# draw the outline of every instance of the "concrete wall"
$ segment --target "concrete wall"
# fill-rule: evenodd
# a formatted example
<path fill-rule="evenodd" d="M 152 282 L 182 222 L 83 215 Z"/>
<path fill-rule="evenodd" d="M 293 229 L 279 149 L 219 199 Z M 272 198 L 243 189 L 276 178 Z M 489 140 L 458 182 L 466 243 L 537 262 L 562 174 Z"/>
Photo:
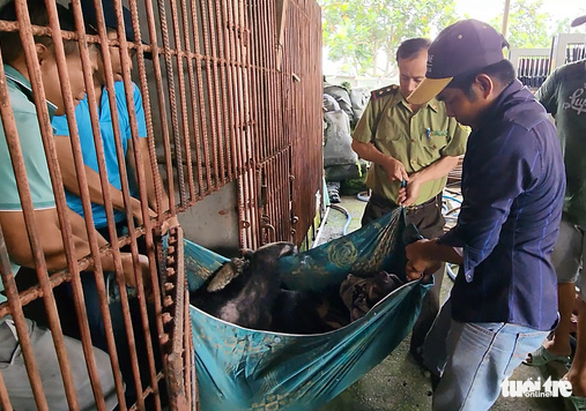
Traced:
<path fill-rule="evenodd" d="M 233 182 L 223 187 L 218 191 L 204 198 L 183 213 L 177 215 L 184 232 L 185 238 L 228 257 L 237 255 L 239 248 L 237 201 L 237 184 Z"/>

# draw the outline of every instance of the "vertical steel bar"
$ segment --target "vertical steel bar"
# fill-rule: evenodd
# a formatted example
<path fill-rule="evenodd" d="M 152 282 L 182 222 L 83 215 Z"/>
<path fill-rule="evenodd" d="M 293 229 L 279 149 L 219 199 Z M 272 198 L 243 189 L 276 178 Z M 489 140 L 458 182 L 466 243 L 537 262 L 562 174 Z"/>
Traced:
<path fill-rule="evenodd" d="M 244 50 L 247 43 L 247 33 L 242 23 L 242 9 L 240 0 L 231 0 L 230 9 L 232 22 L 233 36 L 235 41 L 234 48 L 235 56 L 237 63 L 237 89 L 239 121 L 237 125 L 238 133 L 237 139 L 241 160 L 242 170 L 239 177 L 240 181 L 238 193 L 240 201 L 239 204 L 239 221 L 242 226 L 240 232 L 240 245 L 250 247 L 250 226 L 245 227 L 244 223 L 251 223 L 247 219 L 246 200 L 244 197 L 246 171 L 249 166 L 249 158 L 250 152 L 247 148 L 247 140 L 250 133 L 249 111 L 247 109 L 247 105 L 246 74 L 248 69 L 246 65 Z"/>
<path fill-rule="evenodd" d="M 134 154 L 143 218 L 147 232 L 151 231 L 148 209 L 148 202 L 146 186 L 146 179 L 140 147 L 136 115 L 134 107 L 134 89 L 130 74 L 130 58 L 125 34 L 124 19 L 121 0 L 115 0 L 114 4 L 118 23 L 118 37 L 120 44 L 120 53 L 126 100 L 130 122 L 131 136 L 133 142 Z M 135 268 L 136 287 L 138 291 L 138 299 L 141 317 L 142 329 L 146 345 L 151 386 L 155 399 L 155 409 L 160 410 L 161 406 L 158 389 L 154 357 L 146 304 L 146 294 L 144 288 L 142 273 L 138 266 L 138 247 L 136 241 L 136 233 L 133 229 L 132 215 L 128 209 L 127 216 L 130 230 L 131 242 L 130 246 Z M 151 272 L 154 272 L 154 261 L 151 261 Z M 143 400 L 141 396 L 139 403 Z M 127 178 L 122 173 L 122 177 Z"/>
<path fill-rule="evenodd" d="M 180 205 L 185 204 L 185 196 L 183 159 L 180 142 L 179 120 L 177 114 L 177 99 L 175 87 L 175 79 L 173 67 L 170 41 L 167 23 L 166 10 L 166 3 L 162 0 L 157 0 L 161 27 L 165 65 L 166 69 L 168 92 L 170 104 L 173 135 L 173 141 L 175 152 L 177 177 L 180 194 Z M 168 170 L 171 176 L 173 175 L 172 170 Z"/>
<path fill-rule="evenodd" d="M 104 315 L 109 316 L 108 310 L 103 305 L 107 306 L 103 276 L 96 235 L 93 225 L 93 220 L 89 196 L 89 192 L 77 129 L 73 99 L 70 86 L 64 46 L 61 40 L 61 32 L 55 3 L 51 1 L 46 1 L 50 24 L 53 32 L 54 44 L 63 98 L 65 104 L 74 157 L 74 161 L 79 179 L 83 205 L 86 218 L 86 226 L 90 243 L 90 248 L 93 253 L 97 287 L 101 293 L 100 297 Z M 99 376 L 93 353 L 90 331 L 85 308 L 84 298 L 79 271 L 72 252 L 71 254 L 69 266 L 73 267 L 72 278 L 72 286 L 76 313 L 79 321 L 84 354 L 98 409 L 106 409 L 103 392 L 100 385 Z M 80 52 L 83 64 L 85 59 L 84 72 L 91 70 L 87 48 L 80 44 Z M 61 205 L 66 207 L 64 193 L 58 193 Z M 85 30 L 82 24 L 80 31 L 83 40 L 85 40 Z M 57 183 L 61 187 L 61 180 Z"/>
<path fill-rule="evenodd" d="M 22 308 L 13 274 L 10 268 L 10 261 L 1 227 L 0 228 L 0 271 L 10 311 L 14 320 L 21 344 L 25 365 L 37 406 L 41 410 L 49 409 L 30 342 Z M 32 203 L 28 186 L 24 164 L 15 121 L 5 80 L 4 63 L 0 53 L 0 102 L 0 115 L 12 161 L 17 184 L 23 205 L 23 211 L 32 209 L 32 207 L 26 207 L 23 203 L 28 202 Z M 39 258 L 38 244 L 31 244 L 31 248 L 35 254 L 35 258 Z M 34 219 L 30 211 L 25 211 L 25 222 L 28 214 L 28 220 Z M 35 236 L 31 242 L 37 241 Z"/>
<path fill-rule="evenodd" d="M 82 202 L 84 212 L 91 252 L 95 262 L 94 274 L 105 328 L 107 342 L 116 388 L 120 409 L 126 409 L 123 384 L 119 371 L 119 363 L 113 333 L 108 331 L 113 329 L 106 293 L 103 270 L 100 259 L 100 252 L 93 224 L 92 211 L 88 186 L 77 128 L 75 122 L 75 112 L 67 112 L 75 164 L 78 176 Z M 90 117 L 97 157 L 102 187 L 107 187 L 108 181 L 98 116 L 93 76 L 90 70 L 92 66 L 90 59 L 80 1 L 72 1 L 72 7 L 77 31 L 80 37 L 80 48 L 82 63 L 84 70 L 84 78 L 90 111 Z M 111 213 L 106 212 L 108 219 L 108 214 L 111 221 L 114 219 L 111 207 L 107 207 Z M 111 204 L 109 193 L 105 197 L 105 204 Z"/>
<path fill-rule="evenodd" d="M 265 61 L 266 73 L 266 91 L 268 96 L 265 109 L 267 114 L 267 135 L 266 142 L 268 149 L 267 156 L 274 156 L 278 149 L 275 143 L 276 137 L 276 126 L 274 120 L 274 105 L 279 96 L 276 96 L 273 81 L 273 73 L 272 57 L 276 52 L 276 41 L 271 36 L 271 28 L 275 19 L 269 17 L 270 5 L 275 2 L 266 2 L 262 4 L 261 18 L 264 23 L 262 26 L 263 30 L 264 43 L 263 52 Z"/>
<path fill-rule="evenodd" d="M 261 20 L 265 23 L 262 24 L 264 41 L 264 49 L 266 72 L 266 90 L 269 97 L 266 102 L 267 122 L 267 135 L 268 155 L 273 156 L 279 148 L 276 143 L 277 131 L 274 114 L 275 104 L 278 100 L 279 96 L 275 94 L 274 79 L 273 57 L 276 52 L 276 39 L 273 38 L 271 29 L 275 21 L 274 15 L 270 19 L 270 6 L 276 2 L 264 2 L 262 12 Z"/>
<path fill-rule="evenodd" d="M 43 260 L 43 254 L 36 236 L 36 228 L 30 193 L 26 176 L 26 172 L 20 144 L 18 140 L 18 134 L 5 79 L 4 65 L 0 53 L 0 105 L 0 115 L 5 133 L 7 145 L 11 156 L 17 185 L 22 205 L 34 259 L 37 267 Z M 49 410 L 35 358 L 32 348 L 28 331 L 14 278 L 14 273 L 11 272 L 11 265 L 2 232 L 0 226 L 0 272 L 11 314 L 17 330 L 27 372 L 36 404 L 39 410 Z M 44 276 L 40 276 L 42 286 L 44 291 L 51 290 L 47 285 L 46 272 Z M 64 354 L 62 350 L 57 352 L 59 361 Z M 29 234 L 33 232 L 33 237 Z"/>
<path fill-rule="evenodd" d="M 33 93 L 33 97 L 37 111 L 42 138 L 53 189 L 57 206 L 57 210 L 68 267 L 74 277 L 79 275 L 73 252 L 71 229 L 64 214 L 66 209 L 61 177 L 57 164 L 57 159 L 41 75 L 40 67 L 36 53 L 28 7 L 26 0 L 16 0 L 16 14 L 21 26 L 20 35 Z M 31 244 L 35 254 L 35 263 L 41 286 L 45 295 L 45 303 L 62 376 L 69 405 L 74 408 L 78 406 L 72 374 L 70 369 L 54 298 L 48 278 L 45 260 L 38 240 L 36 227 L 30 227 L 35 224 L 35 220 L 26 217 L 27 212 L 25 212 L 25 220 L 28 227 Z M 32 215 L 32 203 L 29 196 L 23 204 L 23 210 L 29 208 Z M 76 301 L 76 310 L 85 308 L 78 305 L 79 301 Z M 26 170 L 20 179 L 27 175 Z M 78 287 L 74 283 L 74 289 Z"/>
<path fill-rule="evenodd" d="M 141 94 L 143 102 L 148 142 L 148 151 L 150 164 L 153 171 L 154 188 L 156 201 L 156 208 L 158 212 L 158 224 L 160 225 L 164 216 L 163 203 L 164 187 L 159 173 L 157 157 L 155 146 L 154 128 L 152 123 L 153 121 L 146 69 L 144 51 L 141 44 L 142 39 L 138 15 L 138 9 L 137 0 L 130 0 L 129 5 L 131 12 L 133 31 L 135 34 L 135 38 L 137 50 L 137 60 Z M 152 54 L 155 54 L 156 42 L 156 36 L 151 45 Z M 152 18 L 151 14 L 147 13 L 147 19 Z"/>
<path fill-rule="evenodd" d="M 245 59 L 245 47 L 249 46 L 249 40 L 248 33 L 242 23 L 240 0 L 230 0 L 233 2 L 231 10 L 232 14 L 234 35 L 237 40 L 235 47 L 236 57 L 238 64 L 238 85 L 239 83 L 238 94 L 240 113 L 239 138 L 238 139 L 242 160 L 243 174 L 249 165 L 249 151 L 247 148 L 247 142 L 250 135 L 250 126 L 251 128 L 250 113 L 247 104 L 248 103 L 247 94 L 247 76 L 248 68 Z"/>
<path fill-rule="evenodd" d="M 266 18 L 265 12 L 267 4 L 257 0 L 255 6 L 257 26 L 258 30 L 256 38 L 256 43 L 258 60 L 256 64 L 258 68 L 262 82 L 259 88 L 263 95 L 262 104 L 258 109 L 263 118 L 263 124 L 260 136 L 261 150 L 259 150 L 257 160 L 258 164 L 264 161 L 269 161 L 273 153 L 273 147 L 271 147 L 272 134 L 270 106 L 270 101 L 275 98 L 270 87 L 270 68 L 268 62 L 268 55 L 270 51 L 270 42 L 266 35 L 267 27 L 269 23 Z M 258 201 L 258 211 L 259 218 L 266 212 L 270 223 L 271 217 L 272 204 L 267 204 L 262 209 Z M 261 187 L 257 184 L 256 193 L 259 196 Z M 270 241 L 270 234 L 267 229 L 267 241 Z"/>
<path fill-rule="evenodd" d="M 186 3 L 186 0 L 181 0 L 181 6 L 183 21 L 183 33 L 185 46 L 188 56 L 187 60 L 188 78 L 190 86 L 191 106 L 191 120 L 193 125 L 194 147 L 198 187 L 197 194 L 194 192 L 193 183 L 193 168 L 188 168 L 188 172 L 191 176 L 190 184 L 191 196 L 190 205 L 194 204 L 197 199 L 201 197 L 203 190 L 202 161 L 201 156 L 202 152 L 201 143 L 200 125 L 198 120 L 196 106 L 197 102 L 195 84 L 193 61 L 195 58 L 195 64 L 199 64 L 199 56 L 192 54 L 191 47 L 191 42 L 189 36 L 190 25 L 189 24 L 189 16 Z M 196 22 L 192 20 L 192 29 L 197 30 Z"/>
<path fill-rule="evenodd" d="M 274 28 L 274 40 L 277 46 L 273 59 L 274 81 L 276 89 L 276 95 L 279 96 L 279 103 L 276 105 L 275 110 L 276 119 L 278 127 L 278 139 L 280 146 L 284 149 L 288 148 L 288 145 L 284 139 L 284 132 L 282 110 L 284 103 L 284 96 L 282 88 L 282 82 L 280 58 L 281 42 L 280 31 L 276 30 L 281 28 L 281 18 L 277 13 L 278 10 L 276 6 L 274 12 L 277 17 Z M 285 2 L 284 11 L 286 17 L 287 15 L 287 7 Z M 321 65 L 321 62 L 316 63 Z"/>
<path fill-rule="evenodd" d="M 278 212 L 276 211 L 278 204 L 276 200 L 278 199 L 279 189 L 277 181 L 278 181 L 277 169 L 277 165 L 278 157 L 270 157 L 269 160 L 268 176 L 267 187 L 267 196 L 265 209 L 268 216 L 268 223 L 273 226 L 278 225 L 279 223 L 276 217 Z M 276 238 L 271 239 L 268 241 L 276 241 Z M 277 235 L 274 232 L 273 235 Z"/>
<path fill-rule="evenodd" d="M 181 107 L 181 117 L 183 121 L 183 142 L 185 146 L 185 158 L 187 169 L 187 177 L 190 193 L 190 198 L 194 197 L 193 163 L 191 157 L 191 150 L 189 138 L 189 127 L 187 110 L 187 106 L 185 86 L 185 77 L 183 59 L 184 51 L 181 44 L 181 33 L 179 27 L 179 22 L 177 5 L 176 0 L 172 0 L 168 3 L 170 4 L 176 52 L 177 66 L 179 86 L 179 91 Z M 182 203 L 184 208 L 186 204 L 185 181 L 180 179 L 180 188 Z M 176 146 L 181 152 L 181 141 L 177 139 Z M 188 60 L 191 58 L 188 55 Z M 184 178 L 182 174 L 179 175 Z"/>
<path fill-rule="evenodd" d="M 217 56 L 218 40 L 216 37 L 216 31 L 214 30 L 215 10 L 212 0 L 208 0 L 208 6 L 207 10 L 209 33 L 209 47 L 207 51 L 209 54 L 212 71 L 214 105 L 216 117 L 215 117 L 218 142 L 219 158 L 220 162 L 219 166 L 221 171 L 220 178 L 220 186 L 223 186 L 226 182 L 226 158 L 225 141 L 226 137 L 223 132 L 222 125 L 223 124 L 220 92 L 219 69 L 220 63 Z"/>
<path fill-rule="evenodd" d="M 251 167 L 248 173 L 247 186 L 247 198 L 249 198 L 249 205 L 251 225 L 252 245 L 253 249 L 256 249 L 262 244 L 259 236 L 260 232 L 260 228 L 258 208 L 258 191 L 256 183 L 257 182 L 256 173 L 256 167 Z"/>
<path fill-rule="evenodd" d="M 267 27 L 269 39 L 269 44 L 272 45 L 270 55 L 270 74 L 271 78 L 270 82 L 275 98 L 270 100 L 270 111 L 272 119 L 272 130 L 271 134 L 272 142 L 276 152 L 279 153 L 275 160 L 276 162 L 275 171 L 282 171 L 283 156 L 283 152 L 286 148 L 281 143 L 280 137 L 282 130 L 282 124 L 278 120 L 277 111 L 282 105 L 282 95 L 278 93 L 278 74 L 276 60 L 278 49 L 278 37 L 276 31 L 276 2 L 269 2 L 267 5 Z M 282 211 L 280 198 L 283 191 L 281 173 L 278 173 L 275 179 L 278 189 L 274 198 L 275 203 L 273 224 L 277 226 L 279 235 L 282 230 L 283 222 L 288 217 Z"/>
<path fill-rule="evenodd" d="M 229 124 L 229 118 L 227 105 L 229 101 L 228 97 L 227 82 L 227 62 L 225 58 L 225 49 L 227 42 L 223 28 L 222 15 L 222 9 L 219 2 L 215 1 L 215 30 L 217 34 L 217 56 L 216 54 L 217 65 L 221 67 L 219 71 L 220 81 L 215 85 L 222 91 L 220 100 L 223 129 L 223 138 L 224 150 L 226 157 L 226 163 L 227 173 L 225 173 L 228 182 L 234 179 L 235 164 L 233 161 L 232 156 L 233 147 L 231 143 Z"/>
<path fill-rule="evenodd" d="M 25 365 L 36 404 L 39 410 L 49 410 L 48 406 L 31 343 L 26 322 L 22 308 L 13 274 L 10 268 L 10 264 L 3 236 L 0 229 L 0 244 L 2 265 L 0 271 L 5 290 L 6 295 L 19 340 L 19 346 L 24 358 Z M 2 384 L 4 387 L 2 394 L 2 403 L 3 409 L 12 409 L 5 386 L 2 379 Z"/>
<path fill-rule="evenodd" d="M 162 192 L 164 189 L 160 178 L 158 164 L 156 156 L 154 134 L 146 69 L 143 53 L 138 53 L 138 68 L 143 98 L 145 117 L 147 124 L 147 131 L 149 142 L 149 154 L 151 165 L 151 169 L 154 174 L 155 184 L 155 191 L 158 214 L 158 220 L 157 224 L 160 228 L 164 214 Z M 145 234 L 149 261 L 151 288 L 153 296 L 153 302 L 155 313 L 155 322 L 158 335 L 163 335 L 163 325 L 161 315 L 162 310 L 161 303 L 159 276 L 157 270 L 153 233 L 153 230 L 147 229 Z M 136 0 L 130 0 L 131 15 L 136 44 L 140 45 L 142 41 L 138 13 L 138 6 Z M 154 25 L 154 21 L 152 11 L 152 5 L 148 5 L 147 10 L 147 16 L 149 31 Z M 158 53 L 156 33 L 151 34 L 151 49 L 153 54 Z M 160 70 L 158 58 L 155 61 L 155 73 L 158 73 L 159 77 L 154 76 L 160 80 Z M 148 345 L 151 346 L 150 341 L 151 343 L 150 330 L 144 332 L 148 337 Z M 143 215 L 146 211 L 146 202 L 142 199 Z M 158 387 L 156 383 L 152 388 L 156 395 L 158 395 Z M 159 91 L 160 81 L 157 81 L 157 91 Z M 164 100 L 160 104 L 164 112 Z M 171 209 L 171 214 L 174 215 L 174 205 Z M 152 367 L 151 369 L 151 380 L 153 375 Z M 146 329 L 144 322 L 142 330 Z M 174 200 L 169 198 L 170 203 Z"/>
<path fill-rule="evenodd" d="M 139 271 L 138 256 L 136 241 L 136 236 L 130 204 L 130 192 L 124 151 L 121 139 L 121 132 L 118 113 L 109 44 L 120 44 L 120 55 L 122 63 L 123 75 L 128 77 L 129 73 L 128 61 L 124 57 L 128 58 L 127 53 L 125 33 L 122 19 L 118 18 L 118 42 L 111 42 L 108 38 L 102 6 L 100 0 L 94 0 L 97 26 L 106 77 L 106 88 L 111 116 L 123 197 L 126 208 L 126 215 L 130 238 L 130 244 L 135 280 L 139 286 L 138 291 L 141 297 L 142 276 Z M 113 220 L 108 220 L 108 228 L 114 254 L 116 267 L 116 280 L 119 288 L 124 321 L 127 338 L 134 381 L 137 394 L 142 393 L 142 386 L 131 315 L 121 261 L 119 257 L 120 248 L 117 231 Z M 139 407 L 144 409 L 144 401 L 142 395 L 137 395 Z M 143 218 L 148 229 L 148 213 L 145 217 L 143 208 Z M 133 104 L 128 105 L 128 110 L 132 110 Z M 115 8 L 120 8 L 120 4 L 115 4 Z"/>
<path fill-rule="evenodd" d="M 243 166 L 245 170 L 250 166 L 252 152 L 249 146 L 251 132 L 250 128 L 251 122 L 250 102 L 248 98 L 249 77 L 248 74 L 249 69 L 247 58 L 251 44 L 250 38 L 250 34 L 245 24 L 246 19 L 244 13 L 243 0 L 232 0 L 234 3 L 233 7 L 234 25 L 235 34 L 238 40 L 236 47 L 237 56 L 240 68 L 239 73 L 239 78 L 241 86 L 239 92 L 240 104 L 242 108 L 242 119 L 241 128 L 242 132 L 241 147 L 244 161 Z"/>
<path fill-rule="evenodd" d="M 191 323 L 189 299 L 189 292 L 188 287 L 186 287 L 184 301 L 186 302 L 183 307 L 184 311 L 183 315 L 184 319 L 183 327 L 184 333 L 183 337 L 184 357 L 183 365 L 184 369 L 183 378 L 185 382 L 186 388 L 187 403 L 192 405 L 192 410 L 193 408 L 194 400 L 192 394 L 195 382 L 192 378 L 192 359 L 193 351 L 191 348 L 192 337 L 191 328 Z"/>
<path fill-rule="evenodd" d="M 152 0 L 145 0 L 145 6 L 147 18 L 149 36 L 151 47 L 155 80 L 159 110 L 159 119 L 161 123 L 161 130 L 163 139 L 163 143 L 165 162 L 165 170 L 167 175 L 168 193 L 170 211 L 171 215 L 176 215 L 176 203 L 174 186 L 170 142 L 169 127 L 167 119 L 167 112 L 159 55 L 159 49 L 157 41 L 157 31 L 155 21 L 155 15 Z M 150 140 L 151 166 L 153 170 L 158 169 L 156 158 L 155 144 L 154 137 Z M 146 83 L 142 78 L 144 74 L 146 80 L 146 72 L 141 72 L 141 85 L 143 89 L 143 94 L 147 90 Z M 160 210 L 157 221 L 160 226 L 165 215 Z M 147 120 L 147 131 L 151 134 L 152 121 Z M 139 56 L 139 71 L 141 69 Z M 130 0 L 134 3 L 137 0 Z M 158 203 L 156 207 L 161 207 Z"/>
<path fill-rule="evenodd" d="M 249 50 L 250 61 L 249 66 L 249 74 L 251 85 L 247 98 L 251 100 L 252 110 L 251 114 L 254 124 L 254 134 L 252 140 L 251 157 L 253 160 L 253 167 L 266 155 L 263 135 L 266 130 L 266 126 L 265 122 L 266 114 L 262 108 L 265 98 L 265 90 L 262 84 L 264 74 L 262 70 L 262 57 L 260 53 L 260 27 L 262 23 L 259 18 L 257 1 L 250 1 L 249 8 L 250 15 L 248 19 L 251 29 L 251 38 Z"/>
<path fill-rule="evenodd" d="M 243 196 L 244 188 L 243 181 L 246 170 L 245 145 L 245 136 L 247 124 L 246 119 L 246 113 L 244 110 L 244 84 L 243 77 L 246 69 L 242 60 L 242 50 L 243 36 L 239 22 L 239 9 L 234 2 L 239 0 L 229 0 L 228 6 L 231 35 L 233 41 L 231 50 L 234 61 L 233 68 L 235 75 L 236 87 L 231 89 L 236 91 L 236 120 L 235 124 L 237 149 L 240 165 L 240 170 L 238 175 L 237 188 L 238 200 L 239 243 L 241 247 L 247 247 L 245 221 L 246 217 L 245 208 L 245 204 Z"/>
<path fill-rule="evenodd" d="M 243 165 L 242 152 L 240 144 L 241 138 L 241 108 L 239 100 L 239 91 L 240 85 L 238 79 L 238 72 L 240 69 L 235 50 L 236 45 L 235 32 L 235 27 L 232 15 L 233 7 L 232 0 L 224 2 L 220 2 L 222 9 L 222 18 L 225 34 L 226 43 L 225 56 L 228 66 L 228 79 L 226 87 L 227 92 L 230 97 L 229 102 L 232 109 L 229 110 L 230 116 L 230 128 L 232 156 L 235 160 L 234 169 L 236 179 L 243 171 Z"/>
<path fill-rule="evenodd" d="M 194 49 L 196 56 L 196 71 L 198 90 L 199 104 L 199 123 L 201 126 L 201 137 L 203 145 L 203 160 L 205 168 L 206 182 L 205 193 L 212 192 L 212 165 L 214 162 L 210 154 L 208 124 L 208 119 L 206 111 L 206 105 L 202 69 L 205 58 L 201 55 L 200 34 L 200 29 L 204 24 L 198 18 L 198 6 L 199 2 L 191 1 L 191 11 L 193 23 L 193 33 Z"/>
<path fill-rule="evenodd" d="M 2 372 L 0 372 L 0 406 L 3 410 L 8 411 L 12 411 L 13 409 L 8 396 L 8 392 L 2 374 Z M 0 233 L 0 248 L 3 248 L 4 243 L 3 240 L 1 232 Z M 8 260 L 8 258 L 5 259 Z"/>
<path fill-rule="evenodd" d="M 247 157 L 248 163 L 246 176 L 244 193 L 247 204 L 247 218 L 250 223 L 250 229 L 248 233 L 250 245 L 253 249 L 258 248 L 258 231 L 257 216 L 254 205 L 257 200 L 254 189 L 254 170 L 256 166 L 256 158 L 254 141 L 257 137 L 251 128 L 247 126 L 246 141 L 245 150 L 249 153 Z M 245 5 L 244 0 L 239 0 L 239 16 L 243 34 L 245 49 L 243 47 L 243 61 L 249 74 L 253 64 L 252 53 L 254 47 L 252 39 L 251 31 L 248 26 L 249 18 Z M 247 123 L 256 121 L 254 107 L 250 102 L 250 75 L 244 76 L 244 83 L 245 87 L 244 92 L 244 100 L 247 116 Z"/>
<path fill-rule="evenodd" d="M 281 156 L 281 169 L 279 174 L 280 178 L 280 202 L 279 215 L 278 217 L 281 224 L 279 236 L 280 239 L 288 239 L 289 235 L 290 214 L 289 209 L 289 192 L 288 177 L 290 172 L 289 165 L 289 154 L 290 150 L 287 146 Z"/>
<path fill-rule="evenodd" d="M 211 17 L 208 17 L 211 13 L 209 0 L 207 3 L 201 2 L 201 10 L 202 18 L 201 25 L 203 32 L 204 54 L 205 52 L 206 66 L 207 94 L 209 101 L 209 116 L 211 124 L 211 132 L 215 179 L 213 188 L 217 189 L 223 180 L 223 159 L 221 155 L 221 151 L 220 138 L 218 128 L 217 107 L 216 109 L 217 99 L 215 99 L 214 80 L 215 73 L 214 62 L 210 51 L 213 46 L 211 43 L 209 26 Z"/>
<path fill-rule="evenodd" d="M 260 75 L 258 54 L 259 46 L 258 44 L 259 40 L 258 30 L 261 23 L 258 19 L 257 6 L 256 2 L 249 1 L 248 6 L 248 15 L 245 21 L 249 23 L 251 30 L 249 33 L 247 52 L 245 56 L 248 61 L 248 75 L 247 80 L 250 81 L 250 88 L 247 89 L 246 102 L 250 101 L 250 114 L 253 124 L 248 134 L 249 139 L 246 149 L 249 150 L 249 162 L 250 160 L 245 196 L 250 199 L 248 206 L 249 220 L 251 223 L 250 235 L 252 236 L 253 249 L 257 247 L 262 237 L 261 229 L 257 223 L 259 211 L 258 208 L 258 192 L 255 185 L 256 177 L 256 168 L 264 154 L 262 150 L 263 144 L 263 136 L 262 131 L 265 129 L 260 119 L 264 117 L 264 113 L 261 109 L 261 88 L 258 83 Z M 254 24 L 255 20 L 259 24 Z"/>

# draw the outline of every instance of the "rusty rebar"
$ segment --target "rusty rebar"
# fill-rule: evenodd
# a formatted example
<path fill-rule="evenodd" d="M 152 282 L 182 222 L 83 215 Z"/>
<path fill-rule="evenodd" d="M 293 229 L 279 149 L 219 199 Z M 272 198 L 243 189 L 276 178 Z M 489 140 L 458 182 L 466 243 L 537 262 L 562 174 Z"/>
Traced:
<path fill-rule="evenodd" d="M 26 0 L 15 1 L 17 19 L 20 24 L 20 35 L 28 71 L 29 78 L 33 92 L 33 99 L 36 107 L 40 130 L 49 172 L 57 206 L 57 211 L 68 268 L 74 270 L 73 246 L 70 226 L 64 215 L 66 208 L 60 173 L 57 165 L 57 158 L 46 100 L 41 76 L 41 72 L 33 37 L 30 19 Z M 13 164 L 29 238 L 39 282 L 45 295 L 44 301 L 52 336 L 56 351 L 67 399 L 69 406 L 74 408 L 78 406 L 73 379 L 64 343 L 64 339 L 60 324 L 55 301 L 48 278 L 47 267 L 42 248 L 39 241 L 38 232 L 28 185 L 26 178 L 27 174 L 23 164 L 19 164 L 22 160 L 22 153 L 19 149 L 15 159 L 13 155 Z M 14 321 L 20 338 L 23 331 L 27 333 L 25 344 L 30 343 L 26 329 L 26 325 Z M 10 135 L 6 134 L 7 142 L 12 139 L 12 144 L 19 146 L 18 135 Z M 35 398 L 39 405 L 39 399 L 35 392 Z M 31 385 L 38 383 L 31 380 Z M 31 355 L 33 348 L 29 346 Z M 11 150 L 11 155 L 16 153 Z"/>
<path fill-rule="evenodd" d="M 133 152 L 141 206 L 143 218 L 147 233 L 151 232 L 146 183 L 146 179 L 139 139 L 136 113 L 134 107 L 134 86 L 130 74 L 131 67 L 125 31 L 121 0 L 113 0 L 118 24 L 117 28 L 123 80 L 133 145 Z M 160 410 L 161 406 L 156 377 L 156 372 L 153 347 L 151 341 L 143 277 L 138 260 L 138 249 L 136 233 L 134 229 L 133 216 L 130 209 L 130 197 L 126 172 L 122 167 L 125 163 L 122 148 L 121 140 L 115 135 L 120 172 L 128 222 L 131 239 L 130 247 L 133 261 L 136 286 L 138 293 L 137 299 L 139 304 L 141 324 L 146 346 L 151 385 L 155 400 L 155 409 Z M 151 278 L 154 271 L 155 263 L 151 259 L 150 263 L 151 271 Z M 142 385 L 139 376 L 136 382 L 137 388 Z M 139 407 L 144 400 L 139 396 Z M 153 173 L 159 172 L 156 168 Z M 134 368 L 139 368 L 137 363 Z M 142 392 L 142 388 L 136 392 Z M 136 352 L 135 347 L 131 349 Z M 140 40 L 140 35 L 136 34 Z"/>
<path fill-rule="evenodd" d="M 131 240 L 130 245 L 135 278 L 138 287 L 139 297 L 144 296 L 142 288 L 142 277 L 138 260 L 138 252 L 136 244 L 136 235 L 130 203 L 130 191 L 120 125 L 118 113 L 109 45 L 113 43 L 108 38 L 101 1 L 94 0 L 98 35 L 102 44 L 101 53 L 106 74 L 106 90 L 111 113 L 111 117 L 122 192 L 126 211 L 126 216 Z M 135 341 L 125 280 L 119 253 L 118 236 L 114 219 L 107 218 L 107 223 L 115 259 L 116 273 L 116 281 L 119 288 L 123 317 L 128 344 L 135 387 L 137 394 L 142 392 L 142 386 Z M 129 79 L 130 69 L 128 65 L 128 58 L 123 20 L 118 17 L 122 14 L 120 2 L 114 4 L 117 13 L 118 23 L 117 31 L 119 48 L 123 74 L 124 78 Z M 144 409 L 144 403 L 142 396 L 138 395 L 139 408 Z M 127 104 L 129 115 L 132 116 L 134 104 Z M 148 224 L 148 213 L 145 217 L 143 208 L 143 220 Z M 105 196 L 108 190 L 102 185 L 102 191 Z M 125 81 L 125 93 L 129 85 Z M 136 130 L 136 123 L 132 126 Z M 149 363 L 153 360 L 149 357 Z"/>

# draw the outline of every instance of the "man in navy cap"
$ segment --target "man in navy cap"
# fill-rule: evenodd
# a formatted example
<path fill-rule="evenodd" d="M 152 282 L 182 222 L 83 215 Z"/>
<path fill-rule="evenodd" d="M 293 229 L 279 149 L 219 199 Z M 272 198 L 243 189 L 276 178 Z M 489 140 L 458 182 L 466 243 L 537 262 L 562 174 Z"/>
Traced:
<path fill-rule="evenodd" d="M 552 259 L 558 278 L 558 291 L 560 323 L 554 332 L 553 337 L 536 351 L 530 354 L 525 363 L 529 365 L 540 366 L 552 361 L 569 362 L 572 350 L 570 343 L 571 316 L 574 307 L 576 283 L 580 288 L 580 296 L 578 320 L 578 342 L 570 370 L 565 377 L 572 383 L 573 395 L 570 399 L 578 409 L 586 409 L 586 336 L 586 290 L 586 275 L 578 274 L 586 252 L 586 164 L 584 160 L 586 127 L 586 60 L 582 59 L 562 66 L 553 72 L 538 91 L 536 97 L 546 109 L 550 113 L 555 117 L 558 136 L 561 143 L 567 175 L 567 186 L 559 237 L 552 255 Z M 586 23 L 586 15 L 572 21 L 573 28 Z"/>
<path fill-rule="evenodd" d="M 426 78 L 407 99 L 414 104 L 420 104 L 435 96 L 446 104 L 447 114 L 472 128 L 463 165 L 462 184 L 463 202 L 457 225 L 443 236 L 432 240 L 422 240 L 407 247 L 408 274 L 412 279 L 428 275 L 443 261 L 460 264 L 460 269 L 448 303 L 444 306 L 427 338 L 424 352 L 427 365 L 441 377 L 434 393 L 433 410 L 488 410 L 499 396 L 501 384 L 521 362 L 526 353 L 536 349 L 557 323 L 556 275 L 549 258 L 557 238 L 565 188 L 565 176 L 561 152 L 555 130 L 543 108 L 515 77 L 514 67 L 503 57 L 504 37 L 487 24 L 476 20 L 463 20 L 444 29 L 430 47 Z"/>

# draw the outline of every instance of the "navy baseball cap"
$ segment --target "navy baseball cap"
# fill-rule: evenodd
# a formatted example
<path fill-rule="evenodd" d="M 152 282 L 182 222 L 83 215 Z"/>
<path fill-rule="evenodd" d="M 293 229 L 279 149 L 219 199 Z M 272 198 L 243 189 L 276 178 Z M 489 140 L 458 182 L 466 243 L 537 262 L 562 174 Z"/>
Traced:
<path fill-rule="evenodd" d="M 417 105 L 424 104 L 436 96 L 451 82 L 454 77 L 464 74 L 473 72 L 504 60 L 503 48 L 509 45 L 503 36 L 488 24 L 474 19 L 468 19 L 454 23 L 443 30 L 431 44 L 428 53 L 426 77 L 407 99 L 411 103 Z"/>
<path fill-rule="evenodd" d="M 93 0 L 81 0 L 81 5 L 85 24 L 97 32 L 98 25 L 97 20 L 96 11 Z M 113 0 L 103 0 L 102 3 L 104 18 L 106 28 L 117 29 L 118 22 Z M 127 41 L 131 42 L 135 42 L 135 38 L 130 9 L 122 6 L 125 32 Z M 144 40 L 142 44 L 146 44 Z"/>
<path fill-rule="evenodd" d="M 575 19 L 571 22 L 571 27 L 576 27 L 586 23 L 586 15 L 582 16 L 581 16 Z"/>

